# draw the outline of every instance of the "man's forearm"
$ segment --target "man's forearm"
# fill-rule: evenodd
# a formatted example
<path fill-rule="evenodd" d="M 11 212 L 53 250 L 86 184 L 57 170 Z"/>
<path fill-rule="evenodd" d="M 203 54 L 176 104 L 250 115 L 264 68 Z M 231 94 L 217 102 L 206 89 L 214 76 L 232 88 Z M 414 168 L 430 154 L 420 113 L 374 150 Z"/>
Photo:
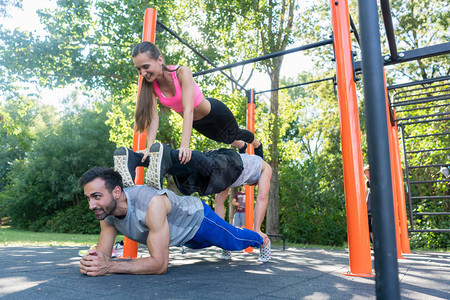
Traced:
<path fill-rule="evenodd" d="M 142 274 L 140 275 L 146 274 L 150 275 L 151 274 L 165 274 L 167 270 L 168 262 L 160 262 L 155 259 L 151 257 L 143 258 L 129 260 L 124 259 L 118 260 L 113 260 L 109 261 L 110 265 L 108 269 L 107 273 L 111 274 L 115 273 L 128 274 Z"/>

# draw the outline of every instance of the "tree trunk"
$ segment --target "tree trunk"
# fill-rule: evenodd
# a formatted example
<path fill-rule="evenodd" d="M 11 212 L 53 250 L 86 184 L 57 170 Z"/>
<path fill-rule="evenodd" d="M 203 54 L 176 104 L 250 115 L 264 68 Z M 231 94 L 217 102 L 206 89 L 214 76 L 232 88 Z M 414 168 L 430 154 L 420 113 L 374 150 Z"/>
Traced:
<path fill-rule="evenodd" d="M 270 117 L 273 118 L 269 128 L 271 139 L 271 145 L 269 145 L 270 152 L 268 156 L 269 158 L 269 163 L 272 169 L 271 187 L 270 187 L 266 218 L 266 232 L 274 234 L 278 234 L 280 232 L 279 219 L 279 187 L 278 182 L 279 160 L 278 150 L 279 130 L 278 121 L 279 123 L 278 110 L 279 103 L 278 98 L 278 91 L 271 92 Z M 276 59 L 276 64 L 271 75 L 271 89 L 275 89 L 279 87 L 279 76 L 281 67 L 282 57 Z"/>

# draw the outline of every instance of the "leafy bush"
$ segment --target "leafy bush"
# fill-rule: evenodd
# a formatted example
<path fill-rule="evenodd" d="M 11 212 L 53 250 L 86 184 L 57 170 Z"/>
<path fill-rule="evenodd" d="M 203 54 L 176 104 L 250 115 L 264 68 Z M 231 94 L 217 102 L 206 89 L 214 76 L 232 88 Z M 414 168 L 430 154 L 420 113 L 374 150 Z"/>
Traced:
<path fill-rule="evenodd" d="M 3 214 L 7 215 L 11 221 L 11 225 L 20 228 L 41 231 L 48 227 L 53 231 L 64 232 L 92 232 L 92 213 L 80 208 L 83 203 L 86 207 L 85 199 L 77 184 L 77 180 L 85 171 L 94 166 L 113 166 L 112 156 L 115 146 L 108 138 L 110 127 L 105 124 L 107 106 L 98 110 L 84 109 L 69 113 L 61 118 L 58 122 L 48 124 L 40 130 L 31 150 L 24 159 L 15 161 L 8 175 L 8 184 L 0 195 L 0 208 Z M 65 216 L 69 221 L 73 218 L 70 214 L 77 216 L 70 222 L 63 222 Z M 87 214 L 87 219 L 82 217 L 83 213 Z"/>
<path fill-rule="evenodd" d="M 340 185 L 334 186 L 332 182 L 326 180 L 325 173 L 318 172 L 320 169 L 320 162 L 315 160 L 307 160 L 301 167 L 299 173 L 297 168 L 286 166 L 282 167 L 280 179 L 283 189 L 280 189 L 281 199 L 281 226 L 282 232 L 289 241 L 297 243 L 341 246 L 346 240 L 345 206 L 343 196 L 343 191 L 337 191 L 336 188 L 342 188 Z"/>
<path fill-rule="evenodd" d="M 98 234 L 100 231 L 99 221 L 97 221 L 94 214 L 88 207 L 87 200 L 86 202 L 82 202 L 75 206 L 59 211 L 52 216 L 46 223 L 44 227 L 38 231 L 52 232 L 67 233 L 90 234 Z M 31 227 L 29 228 L 32 230 L 35 228 Z"/>

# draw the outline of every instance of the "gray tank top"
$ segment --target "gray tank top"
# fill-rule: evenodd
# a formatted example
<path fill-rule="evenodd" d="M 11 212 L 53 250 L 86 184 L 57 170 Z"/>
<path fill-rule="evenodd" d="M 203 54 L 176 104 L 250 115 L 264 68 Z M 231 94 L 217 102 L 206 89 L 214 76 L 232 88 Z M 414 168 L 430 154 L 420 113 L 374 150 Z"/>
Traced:
<path fill-rule="evenodd" d="M 146 244 L 149 230 L 145 224 L 145 215 L 149 204 L 154 196 L 159 195 L 166 194 L 171 202 L 171 211 L 167 216 L 170 234 L 170 246 L 180 246 L 192 239 L 198 230 L 203 220 L 204 216 L 203 205 L 200 199 L 189 196 L 179 196 L 167 189 L 158 190 L 144 185 L 139 185 L 128 188 L 124 188 L 128 206 L 126 215 L 123 220 L 111 215 L 104 219 L 109 225 L 113 226 L 120 232 L 127 237 L 139 243 Z"/>
<path fill-rule="evenodd" d="M 241 174 L 238 178 L 230 187 L 231 188 L 243 185 L 245 184 L 250 185 L 254 184 L 258 182 L 260 178 L 262 166 L 262 161 L 261 157 L 254 155 L 240 154 L 243 164 L 243 170 Z"/>

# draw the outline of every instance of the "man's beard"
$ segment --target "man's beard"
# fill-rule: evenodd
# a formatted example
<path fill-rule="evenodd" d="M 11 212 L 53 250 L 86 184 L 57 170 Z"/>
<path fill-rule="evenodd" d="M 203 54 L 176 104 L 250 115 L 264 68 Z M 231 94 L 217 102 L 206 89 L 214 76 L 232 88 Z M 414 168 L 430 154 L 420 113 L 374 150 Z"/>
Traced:
<path fill-rule="evenodd" d="M 116 208 L 116 205 L 117 203 L 112 194 L 111 192 L 110 194 L 111 200 L 109 205 L 103 209 L 104 208 L 94 209 L 94 212 L 98 212 L 102 211 L 102 213 L 100 214 L 95 214 L 95 218 L 98 220 L 104 220 L 107 216 L 112 215 Z"/>

